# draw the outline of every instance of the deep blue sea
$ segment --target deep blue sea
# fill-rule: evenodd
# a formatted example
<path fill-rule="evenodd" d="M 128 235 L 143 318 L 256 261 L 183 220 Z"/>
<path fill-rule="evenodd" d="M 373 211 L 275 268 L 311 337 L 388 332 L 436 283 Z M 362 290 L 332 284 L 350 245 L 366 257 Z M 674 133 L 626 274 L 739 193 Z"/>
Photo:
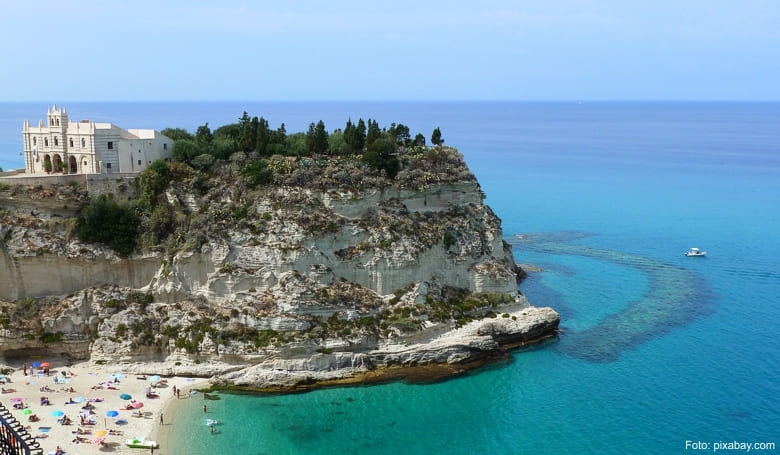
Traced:
<path fill-rule="evenodd" d="M 513 355 L 510 360 L 453 380 L 425 385 L 394 383 L 378 386 L 330 389 L 295 395 L 258 397 L 223 395 L 220 401 L 210 401 L 207 417 L 221 420 L 218 434 L 209 434 L 199 400 L 189 400 L 173 419 L 171 442 L 159 453 L 197 455 L 220 453 L 253 454 L 653 454 L 686 453 L 686 441 L 709 443 L 709 454 L 718 442 L 780 442 L 780 123 L 780 103 L 224 103 L 66 103 L 71 118 L 110 121 L 125 128 L 195 127 L 208 121 L 212 127 L 236 121 L 243 111 L 269 119 L 272 129 L 285 122 L 288 131 L 303 131 L 310 122 L 322 119 L 330 130 L 342 126 L 348 117 L 376 118 L 382 126 L 398 121 L 427 136 L 439 125 L 446 143 L 458 147 L 478 179 L 515 250 L 516 261 L 541 267 L 519 286 L 535 306 L 552 306 L 563 316 L 559 339 Z M 0 167 L 21 167 L 21 121 L 44 118 L 46 104 L 0 104 Z M 685 258 L 682 253 L 694 245 L 709 252 L 706 258 Z"/>

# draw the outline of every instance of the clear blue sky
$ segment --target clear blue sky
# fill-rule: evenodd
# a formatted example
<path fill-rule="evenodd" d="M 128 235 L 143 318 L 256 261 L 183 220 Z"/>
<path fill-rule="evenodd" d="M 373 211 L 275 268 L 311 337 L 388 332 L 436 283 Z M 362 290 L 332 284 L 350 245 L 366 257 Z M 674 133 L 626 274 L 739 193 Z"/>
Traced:
<path fill-rule="evenodd" d="M 410 1 L 215 1 L 94 1 L 6 0 L 0 14 L 0 101 L 102 100 L 780 100 L 780 0 L 646 0 Z"/>

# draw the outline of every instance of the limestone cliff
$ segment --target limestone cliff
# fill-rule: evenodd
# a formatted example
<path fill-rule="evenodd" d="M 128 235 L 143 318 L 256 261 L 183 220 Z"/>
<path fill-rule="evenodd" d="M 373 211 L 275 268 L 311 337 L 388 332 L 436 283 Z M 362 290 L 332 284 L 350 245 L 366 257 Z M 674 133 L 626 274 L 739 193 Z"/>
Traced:
<path fill-rule="evenodd" d="M 76 212 L 90 197 L 74 185 L 57 189 L 27 188 L 0 186 L 0 350 L 7 358 L 34 350 L 103 362 L 122 362 L 135 371 L 215 376 L 215 382 L 257 387 L 288 387 L 342 377 L 393 365 L 464 364 L 496 353 L 503 345 L 534 341 L 556 332 L 559 316 L 550 309 L 532 308 L 517 289 L 518 272 L 509 246 L 503 241 L 500 221 L 483 201 L 484 194 L 456 151 L 448 149 L 406 155 L 402 169 L 393 181 L 367 171 L 353 160 L 277 158 L 271 161 L 274 183 L 257 187 L 242 184 L 240 170 L 251 157 L 239 154 L 209 174 L 170 165 L 172 177 L 142 225 L 141 248 L 128 257 L 120 257 L 106 246 L 78 241 Z M 161 216 L 167 224 L 154 222 Z"/>

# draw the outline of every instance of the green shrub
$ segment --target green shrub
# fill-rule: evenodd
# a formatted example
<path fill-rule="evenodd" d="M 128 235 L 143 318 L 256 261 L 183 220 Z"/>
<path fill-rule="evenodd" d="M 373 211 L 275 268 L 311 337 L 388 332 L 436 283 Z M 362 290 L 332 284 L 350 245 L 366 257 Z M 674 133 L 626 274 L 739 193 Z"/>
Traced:
<path fill-rule="evenodd" d="M 111 247 L 114 251 L 123 256 L 129 255 L 136 248 L 140 220 L 134 211 L 126 205 L 122 205 L 102 194 L 85 207 L 79 220 L 78 236 L 82 241 L 103 243 Z"/>
<path fill-rule="evenodd" d="M 443 240 L 444 245 L 446 249 L 448 249 L 453 246 L 456 242 L 456 238 L 450 231 L 446 231 L 444 235 Z"/>
<path fill-rule="evenodd" d="M 253 187 L 271 182 L 273 175 L 272 171 L 268 168 L 269 160 L 261 159 L 252 162 L 245 166 L 242 171 L 242 174 L 248 186 Z"/>
<path fill-rule="evenodd" d="M 39 338 L 40 341 L 45 344 L 54 342 L 58 342 L 62 340 L 63 336 L 63 332 L 58 332 L 54 333 L 44 332 Z"/>

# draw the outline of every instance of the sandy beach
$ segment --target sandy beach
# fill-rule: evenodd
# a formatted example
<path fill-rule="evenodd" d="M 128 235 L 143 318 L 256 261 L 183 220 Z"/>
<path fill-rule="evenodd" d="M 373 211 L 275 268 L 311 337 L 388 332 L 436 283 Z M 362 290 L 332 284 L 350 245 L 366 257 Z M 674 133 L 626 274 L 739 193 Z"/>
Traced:
<path fill-rule="evenodd" d="M 17 369 L 6 377 L 0 401 L 28 431 L 31 435 L 36 437 L 45 453 L 54 453 L 59 445 L 69 455 L 103 454 L 109 452 L 130 450 L 139 453 L 148 453 L 148 450 L 128 448 L 125 444 L 126 439 L 141 438 L 156 440 L 161 426 L 173 424 L 174 412 L 169 417 L 166 413 L 177 400 L 174 389 L 178 390 L 180 399 L 198 398 L 202 395 L 190 392 L 207 385 L 207 379 L 198 378 L 145 376 L 123 372 L 120 366 L 98 365 L 88 362 L 74 362 L 70 367 L 63 363 L 52 363 L 46 376 L 44 368 L 32 368 L 31 363 L 40 362 L 45 366 L 46 359 L 32 359 L 27 365 L 27 376 L 23 371 L 23 365 L 12 365 Z M 169 448 L 163 445 L 153 453 L 160 454 L 170 453 Z M 71 420 L 69 424 L 63 422 L 60 412 Z M 40 420 L 34 421 L 33 415 Z"/>

